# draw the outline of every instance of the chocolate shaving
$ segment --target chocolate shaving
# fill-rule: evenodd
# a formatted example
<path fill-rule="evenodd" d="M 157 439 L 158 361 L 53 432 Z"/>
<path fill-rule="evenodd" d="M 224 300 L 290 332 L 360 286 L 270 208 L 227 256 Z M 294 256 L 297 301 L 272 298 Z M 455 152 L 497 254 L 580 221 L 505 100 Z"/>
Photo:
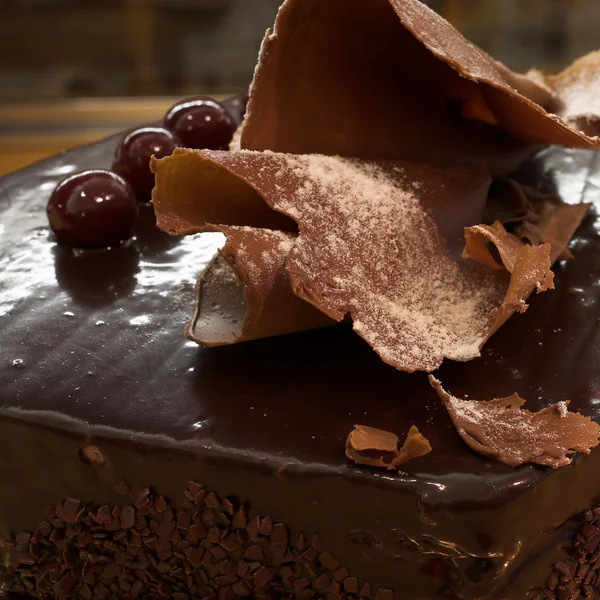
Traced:
<path fill-rule="evenodd" d="M 346 454 L 348 458 L 358 464 L 384 468 L 392 470 L 408 461 L 425 455 L 431 452 L 432 448 L 428 440 L 421 434 L 416 426 L 411 427 L 402 448 L 398 451 L 399 439 L 395 434 L 379 429 L 361 425 L 355 425 L 353 430 L 348 436 L 346 443 Z"/>
<path fill-rule="evenodd" d="M 314 153 L 376 159 L 398 159 L 485 164 L 496 174 L 511 172 L 533 149 L 530 144 L 556 144 L 573 147 L 598 148 L 600 142 L 548 112 L 555 100 L 554 93 L 539 76 L 516 74 L 464 38 L 448 22 L 417 0 L 287 0 L 280 10 L 272 33 L 266 33 L 251 94 L 246 124 L 242 133 L 242 148 L 304 154 Z"/>
<path fill-rule="evenodd" d="M 597 95 L 600 88 L 600 50 L 582 57 L 557 76 L 548 77 L 548 82 L 556 94 L 556 100 L 553 107 L 556 113 L 567 123 L 572 127 L 580 130 L 589 136 L 600 136 L 600 100 Z"/>
<path fill-rule="evenodd" d="M 180 150 L 155 164 L 157 187 L 153 198 L 159 223 L 169 222 L 174 231 L 224 231 L 223 225 L 208 225 L 205 220 L 212 190 L 218 198 L 226 200 L 227 190 L 241 191 L 244 183 L 269 206 L 296 220 L 301 232 L 285 260 L 289 285 L 280 269 L 277 279 L 281 298 L 289 299 L 288 284 L 295 295 L 337 322 L 351 316 L 355 329 L 386 362 L 404 371 L 433 370 L 446 358 L 466 361 L 479 355 L 480 347 L 515 310 L 524 310 L 526 298 L 536 286 L 539 290 L 551 288 L 549 246 L 529 247 L 516 240 L 508 273 L 456 258 L 467 226 L 481 221 L 490 180 L 483 168 L 432 166 L 396 161 L 363 161 L 321 156 L 296 156 L 271 153 L 240 152 L 236 153 Z M 256 291 L 256 304 L 264 303 L 273 286 L 263 285 L 270 277 L 262 275 L 251 281 L 242 262 L 262 264 L 255 242 L 243 244 L 248 255 L 242 261 L 237 250 L 229 252 L 229 264 L 234 264 L 239 278 Z M 187 198 L 197 197 L 195 213 L 187 205 L 185 222 L 177 224 L 180 198 L 172 181 L 186 182 Z M 267 332 L 258 328 L 237 334 L 232 327 L 230 337 L 213 338 L 209 343 L 231 343 L 243 339 L 252 339 Z M 206 344 L 205 322 L 196 318 L 187 334 Z M 293 321 L 294 308 L 290 306 L 280 314 L 291 322 L 277 325 L 284 332 L 299 330 Z M 211 264 L 199 289 L 209 281 L 212 273 L 221 262 Z M 244 314 L 239 303 L 238 322 Z M 246 227 L 244 235 L 251 235 L 252 229 Z M 273 305 L 282 311 L 283 303 Z M 302 328 L 312 326 L 309 319 Z"/>
<path fill-rule="evenodd" d="M 221 227 L 207 226 L 208 230 L 221 232 L 227 236 L 227 244 L 209 264 L 198 280 L 195 313 L 186 330 L 186 335 L 191 339 L 205 346 L 218 346 L 294 332 L 329 325 L 334 323 L 322 313 L 293 295 L 285 269 L 285 260 L 296 239 L 294 234 L 271 230 L 245 227 Z"/>
<path fill-rule="evenodd" d="M 484 215 L 484 222 L 491 215 L 505 225 L 509 231 L 522 241 L 535 245 L 549 243 L 552 247 L 550 256 L 552 264 L 559 259 L 573 258 L 567 246 L 591 205 L 590 203 L 570 204 L 564 203 L 558 195 L 544 192 L 510 179 L 494 182 Z"/>
<path fill-rule="evenodd" d="M 568 410 L 568 402 L 561 402 L 536 412 L 522 408 L 525 402 L 516 392 L 511 397 L 486 401 L 462 400 L 448 394 L 436 378 L 430 375 L 429 380 L 444 404 L 460 436 L 475 451 L 512 467 L 517 467 L 527 462 L 556 468 L 568 465 L 572 460 L 571 455 L 576 452 L 588 453 L 599 444 L 600 427 L 589 418 Z"/>

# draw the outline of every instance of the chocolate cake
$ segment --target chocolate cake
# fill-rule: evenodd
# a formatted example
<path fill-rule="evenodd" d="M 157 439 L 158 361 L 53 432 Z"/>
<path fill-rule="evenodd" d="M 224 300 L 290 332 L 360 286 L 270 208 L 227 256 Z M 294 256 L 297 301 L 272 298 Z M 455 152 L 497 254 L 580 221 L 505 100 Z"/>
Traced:
<path fill-rule="evenodd" d="M 444 361 L 434 375 L 452 395 L 433 389 L 426 372 L 387 365 L 346 323 L 332 326 L 332 313 L 315 329 L 235 344 L 210 349 L 196 345 L 198 318 L 188 325 L 197 296 L 196 277 L 212 260 L 224 237 L 217 233 L 174 238 L 157 228 L 155 211 L 181 226 L 182 208 L 162 205 L 160 181 L 153 204 L 140 204 L 133 238 L 105 249 L 84 250 L 59 244 L 49 232 L 45 205 L 59 181 L 85 169 L 110 169 L 121 136 L 67 152 L 0 179 L 0 556 L 0 593 L 10 597 L 106 599 L 153 598 L 361 598 L 378 600 L 600 598 L 600 452 L 567 444 L 562 454 L 532 463 L 526 438 L 495 455 L 461 430 L 454 401 L 522 396 L 530 413 L 589 417 L 599 424 L 600 362 L 600 245 L 598 223 L 600 158 L 597 151 L 550 146 L 522 162 L 540 140 L 529 131 L 526 139 L 504 138 L 507 145 L 518 149 L 521 165 L 509 182 L 497 181 L 483 197 L 488 206 L 508 206 L 513 189 L 558 196 L 569 205 L 591 204 L 566 253 L 553 265 L 555 290 L 528 299 L 528 310 L 507 320 L 481 348 L 481 358 L 464 362 Z M 289 152 L 334 152 L 328 148 L 286 147 L 294 137 L 259 129 L 269 60 L 262 60 L 250 103 L 245 144 Z M 411 14 L 419 2 L 377 2 L 381 19 Z M 315 10 L 314 3 L 291 0 L 279 15 L 279 31 L 262 50 L 274 56 L 272 46 L 294 8 Z M 593 147 L 598 139 L 564 128 L 555 143 L 578 137 L 581 146 Z M 238 122 L 242 117 L 241 102 L 236 98 L 225 105 Z M 394 448 L 409 432 L 406 463 Z M 273 212 L 286 237 L 298 232 Z M 217 151 L 209 160 L 226 161 Z"/>

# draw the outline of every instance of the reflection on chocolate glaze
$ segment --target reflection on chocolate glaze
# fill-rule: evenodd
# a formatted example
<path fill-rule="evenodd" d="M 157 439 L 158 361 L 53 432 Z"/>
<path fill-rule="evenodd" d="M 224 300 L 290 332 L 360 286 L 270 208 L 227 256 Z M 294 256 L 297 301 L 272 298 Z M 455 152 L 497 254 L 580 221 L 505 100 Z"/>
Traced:
<path fill-rule="evenodd" d="M 101 250 L 83 251 L 57 245 L 53 249 L 57 282 L 60 287 L 70 295 L 74 303 L 88 307 L 99 307 L 108 305 L 118 299 L 128 295 L 136 288 L 136 274 L 138 270 L 139 256 L 137 248 L 128 242 L 119 247 Z"/>

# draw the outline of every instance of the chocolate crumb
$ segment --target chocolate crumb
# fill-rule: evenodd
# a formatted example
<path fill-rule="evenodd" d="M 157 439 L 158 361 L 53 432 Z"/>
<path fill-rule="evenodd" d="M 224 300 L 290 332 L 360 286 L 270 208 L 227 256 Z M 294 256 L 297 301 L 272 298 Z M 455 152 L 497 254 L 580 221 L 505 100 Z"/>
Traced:
<path fill-rule="evenodd" d="M 588 453 L 599 444 L 600 427 L 588 417 L 568 411 L 568 401 L 550 406 L 537 412 L 532 412 L 522 408 L 525 402 L 517 393 L 507 398 L 484 401 L 467 401 L 453 397 L 444 390 L 438 380 L 430 376 L 430 382 L 445 406 L 460 436 L 473 450 L 515 468 L 526 463 L 533 463 L 556 468 L 568 465 L 574 452 Z"/>
<path fill-rule="evenodd" d="M 411 427 L 402 448 L 398 451 L 399 439 L 395 434 L 383 430 L 361 425 L 356 425 L 349 435 L 346 444 L 346 453 L 347 457 L 358 464 L 385 468 L 391 470 L 412 459 L 428 454 L 432 449 L 428 441 L 415 426 Z"/>
<path fill-rule="evenodd" d="M 104 456 L 100 450 L 95 446 L 88 444 L 80 448 L 78 453 L 80 460 L 95 467 L 99 467 L 105 464 L 106 460 Z"/>

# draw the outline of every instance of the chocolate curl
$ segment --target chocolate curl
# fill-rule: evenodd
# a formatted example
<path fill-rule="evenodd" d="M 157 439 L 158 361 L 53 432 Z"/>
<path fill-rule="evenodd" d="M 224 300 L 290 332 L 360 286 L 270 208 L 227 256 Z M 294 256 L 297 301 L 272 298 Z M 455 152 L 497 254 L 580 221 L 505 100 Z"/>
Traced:
<path fill-rule="evenodd" d="M 522 408 L 526 402 L 516 394 L 506 398 L 487 401 L 461 400 L 449 394 L 435 377 L 430 376 L 429 380 L 444 404 L 460 436 L 474 451 L 512 467 L 517 467 L 528 462 L 556 468 L 571 464 L 571 455 L 575 452 L 588 453 L 599 444 L 600 427 L 589 418 L 577 413 L 568 412 L 568 402 L 561 402 L 537 412 L 532 412 Z"/>
<path fill-rule="evenodd" d="M 206 226 L 204 231 L 220 231 L 226 236 L 228 242 L 200 276 L 197 284 L 196 307 L 194 315 L 186 330 L 186 335 L 195 342 L 207 347 L 227 345 L 255 339 L 280 335 L 330 325 L 334 322 L 313 307 L 297 298 L 291 291 L 285 267 L 285 260 L 296 239 L 294 234 L 257 228 Z"/>
<path fill-rule="evenodd" d="M 432 451 L 429 441 L 421 434 L 416 426 L 411 427 L 402 448 L 398 450 L 399 438 L 395 434 L 379 429 L 361 425 L 355 425 L 353 430 L 349 435 L 346 442 L 346 456 L 357 464 L 384 468 L 390 470 L 396 469 L 401 465 L 415 458 L 424 456 Z"/>
<path fill-rule="evenodd" d="M 490 268 L 500 270 L 504 268 L 512 275 L 505 297 L 501 305 L 492 311 L 494 321 L 485 342 L 516 312 L 524 313 L 527 308 L 526 300 L 535 289 L 539 293 L 554 288 L 554 274 L 551 270 L 551 245 L 532 246 L 525 244 L 515 236 L 507 232 L 502 224 L 497 221 L 492 226 L 478 225 L 465 229 L 466 244 L 462 257 L 472 259 Z M 499 262 L 491 251 L 490 244 L 494 247 L 500 260 Z"/>
<path fill-rule="evenodd" d="M 486 206 L 484 221 L 498 220 L 519 240 L 535 245 L 549 243 L 552 247 L 550 258 L 552 263 L 559 259 L 573 258 L 567 246 L 592 204 L 588 203 L 568 204 L 562 201 L 558 195 L 542 192 L 529 186 L 523 185 L 512 179 L 507 179 L 495 182 Z"/>
<path fill-rule="evenodd" d="M 535 267 L 524 257 L 515 271 L 518 281 L 501 271 L 454 258 L 463 246 L 464 227 L 481 219 L 490 182 L 485 169 L 474 167 L 436 167 L 403 162 L 371 162 L 319 156 L 295 156 L 270 153 L 241 152 L 237 153 L 181 150 L 157 163 L 157 188 L 154 200 L 157 214 L 171 220 L 170 212 L 177 214 L 179 199 L 169 195 L 171 176 L 186 180 L 186 168 L 193 172 L 187 183 L 189 197 L 204 198 L 208 189 L 223 198 L 226 190 L 213 188 L 215 181 L 229 190 L 229 179 L 236 178 L 254 191 L 269 206 L 294 218 L 302 232 L 286 259 L 286 271 L 294 294 L 337 322 L 351 315 L 355 330 L 374 348 L 384 361 L 404 371 L 433 370 L 446 358 L 465 361 L 478 356 L 480 347 L 499 324 L 523 304 L 530 291 L 528 278 L 538 279 L 538 274 L 528 272 Z M 196 215 L 188 211 L 187 224 L 195 230 L 207 230 L 204 207 L 199 202 Z M 196 320 L 194 338 L 207 342 L 199 327 L 205 322 Z M 257 295 L 266 298 L 270 290 L 257 287 Z M 171 167 L 184 157 L 185 169 Z M 229 343 L 251 336 L 228 336 Z M 205 171 L 213 187 L 201 180 Z M 223 170 L 225 174 L 214 177 L 215 167 Z M 284 330 L 291 331 L 298 326 L 291 324 Z"/>
<path fill-rule="evenodd" d="M 158 160 L 152 156 L 150 167 L 155 175 L 156 184 L 153 193 L 153 201 L 158 227 L 171 235 L 186 235 L 208 231 L 206 225 L 245 226 L 295 232 L 296 227 L 293 221 L 283 215 L 272 210 L 266 205 L 257 190 L 222 166 L 213 162 L 210 153 L 198 153 L 184 149 L 176 149 L 173 154 L 175 158 L 169 161 Z M 244 176 L 244 164 L 238 166 Z M 249 165 L 250 172 L 252 176 L 252 165 Z"/>
<path fill-rule="evenodd" d="M 553 107 L 557 114 L 573 128 L 580 130 L 589 136 L 600 136 L 600 100 L 598 92 L 600 88 L 600 50 L 589 54 L 579 59 L 557 76 L 549 76 L 548 82 L 556 94 L 556 100 Z"/>
<path fill-rule="evenodd" d="M 463 254 L 463 258 L 470 258 L 493 269 L 506 269 L 513 276 L 503 304 L 493 312 L 495 319 L 490 336 L 516 311 L 524 312 L 528 306 L 524 301 L 535 288 L 538 293 L 553 288 L 554 275 L 550 269 L 552 264 L 560 258 L 571 258 L 567 246 L 589 208 L 589 204 L 570 205 L 562 202 L 558 196 L 540 192 L 511 180 L 502 183 L 503 188 L 493 205 L 500 207 L 503 219 L 512 232 L 507 231 L 501 222 L 497 221 L 490 225 L 478 225 L 465 229 L 466 244 Z"/>
<path fill-rule="evenodd" d="M 416 0 L 287 0 L 280 10 L 274 29 L 264 40 L 252 90 L 246 124 L 242 133 L 242 148 L 304 154 L 314 153 L 366 158 L 486 164 L 495 175 L 512 171 L 532 150 L 531 144 L 559 144 L 572 147 L 597 148 L 600 142 L 575 129 L 547 111 L 554 101 L 554 93 L 539 78 L 515 74 L 464 38 L 445 20 Z"/>
<path fill-rule="evenodd" d="M 568 249 L 568 245 L 591 205 L 590 203 L 574 204 L 563 203 L 557 195 L 543 194 L 531 188 L 524 188 L 528 206 L 528 217 L 524 218 L 521 223 L 514 228 L 514 234 L 520 239 L 534 245 L 548 243 L 551 247 L 550 258 L 552 264 L 559 259 L 568 259 L 573 257 Z"/>

